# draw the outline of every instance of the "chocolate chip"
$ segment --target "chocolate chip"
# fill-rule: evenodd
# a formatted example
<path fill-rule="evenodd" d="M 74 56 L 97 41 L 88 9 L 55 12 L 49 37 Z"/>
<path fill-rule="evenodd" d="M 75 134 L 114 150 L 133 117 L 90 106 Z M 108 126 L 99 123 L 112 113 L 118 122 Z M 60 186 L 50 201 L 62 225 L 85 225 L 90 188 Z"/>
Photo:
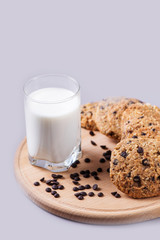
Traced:
<path fill-rule="evenodd" d="M 141 135 L 144 136 L 147 134 L 143 132 L 142 133 L 141 131 Z"/>
<path fill-rule="evenodd" d="M 75 163 L 72 163 L 71 167 L 74 168 L 78 167 L 76 166 L 78 165 L 74 162 Z"/>
<path fill-rule="evenodd" d="M 79 200 L 83 200 L 85 198 L 81 195 L 79 195 L 78 198 Z"/>
<path fill-rule="evenodd" d="M 91 160 L 89 158 L 85 158 L 84 160 L 86 163 L 90 163 Z"/>
<path fill-rule="evenodd" d="M 97 146 L 97 144 L 93 141 L 91 139 L 91 144 L 95 146 Z"/>
<path fill-rule="evenodd" d="M 84 114 L 84 111 L 81 111 L 81 114 Z"/>
<path fill-rule="evenodd" d="M 85 173 L 90 174 L 90 170 L 87 169 L 85 172 Z"/>
<path fill-rule="evenodd" d="M 77 187 L 73 187 L 73 191 L 78 191 L 80 189 Z"/>
<path fill-rule="evenodd" d="M 84 190 L 85 188 L 85 186 L 81 185 L 80 185 L 78 189 L 80 190 Z"/>
<path fill-rule="evenodd" d="M 110 168 L 107 168 L 107 172 L 110 173 Z"/>
<path fill-rule="evenodd" d="M 59 198 L 61 196 L 57 193 L 55 193 L 54 196 L 55 198 Z"/>
<path fill-rule="evenodd" d="M 120 155 L 121 156 L 124 158 L 125 158 L 129 155 L 128 154 L 126 151 L 122 151 Z"/>
<path fill-rule="evenodd" d="M 98 176 L 94 176 L 95 181 L 96 180 L 100 180 L 100 179 Z"/>
<path fill-rule="evenodd" d="M 100 146 L 103 150 L 107 150 L 108 148 L 107 149 L 106 145 L 100 145 Z"/>
<path fill-rule="evenodd" d="M 85 196 L 87 195 L 87 193 L 83 191 L 84 192 L 80 192 L 80 195 Z"/>
<path fill-rule="evenodd" d="M 125 176 L 130 177 L 131 177 L 131 172 L 130 172 Z"/>
<path fill-rule="evenodd" d="M 142 165 L 146 166 L 150 166 L 149 161 L 148 159 L 143 159 L 142 161 Z"/>
<path fill-rule="evenodd" d="M 73 184 L 78 185 L 79 185 L 79 182 L 74 180 L 73 182 L 72 180 Z"/>
<path fill-rule="evenodd" d="M 143 154 L 144 152 L 143 148 L 142 147 L 138 147 L 137 151 L 139 154 Z"/>
<path fill-rule="evenodd" d="M 135 139 L 136 138 L 139 138 L 135 135 L 131 137 Z"/>
<path fill-rule="evenodd" d="M 93 192 L 89 192 L 88 195 L 89 196 L 91 197 L 95 195 L 94 194 Z"/>
<path fill-rule="evenodd" d="M 103 158 L 102 158 L 98 161 L 101 163 L 105 163 L 106 160 Z"/>
<path fill-rule="evenodd" d="M 154 183 L 155 181 L 155 177 L 153 176 L 152 175 L 151 179 Z"/>
<path fill-rule="evenodd" d="M 49 187 L 44 190 L 47 192 L 51 192 L 51 187 L 50 189 Z"/>
<path fill-rule="evenodd" d="M 152 126 L 152 123 L 147 124 L 150 126 Z"/>
<path fill-rule="evenodd" d="M 52 178 L 57 178 L 57 174 L 52 174 L 52 176 L 51 174 Z"/>
<path fill-rule="evenodd" d="M 111 192 L 111 193 L 114 197 L 117 193 L 118 192 Z"/>
<path fill-rule="evenodd" d="M 88 133 L 92 136 L 96 135 L 95 134 L 92 130 Z"/>
<path fill-rule="evenodd" d="M 60 179 L 63 178 L 63 175 L 58 174 L 56 178 Z"/>
<path fill-rule="evenodd" d="M 159 152 L 158 150 L 157 155 L 160 155 L 160 151 Z"/>
<path fill-rule="evenodd" d="M 141 181 L 140 177 L 138 175 L 133 177 L 133 181 L 137 183 L 140 183 Z"/>
<path fill-rule="evenodd" d="M 40 179 L 41 182 L 44 182 L 45 180 L 44 176 L 43 178 Z"/>
<path fill-rule="evenodd" d="M 90 174 L 88 173 L 86 173 L 82 176 L 85 178 L 89 178 L 90 176 Z"/>
<path fill-rule="evenodd" d="M 73 179 L 76 181 L 80 181 L 80 178 L 78 176 Z"/>
<path fill-rule="evenodd" d="M 77 198 L 79 195 L 82 195 L 78 192 L 74 194 Z"/>
<path fill-rule="evenodd" d="M 155 132 L 156 130 L 157 129 L 153 128 L 152 131 Z"/>
<path fill-rule="evenodd" d="M 111 137 L 114 136 L 115 133 L 112 131 L 108 133 Z"/>
<path fill-rule="evenodd" d="M 85 174 L 85 172 L 86 171 L 82 170 L 80 172 L 81 175 Z"/>
<path fill-rule="evenodd" d="M 34 186 L 39 186 L 41 184 L 38 182 L 34 182 Z"/>
<path fill-rule="evenodd" d="M 57 190 L 58 188 L 58 186 L 54 184 L 53 186 L 52 184 L 52 189 Z"/>
<path fill-rule="evenodd" d="M 92 188 L 94 189 L 92 190 L 98 190 L 98 188 L 99 188 L 97 184 L 94 184 Z"/>
<path fill-rule="evenodd" d="M 118 159 L 114 159 L 113 161 L 113 165 L 118 165 Z"/>
<path fill-rule="evenodd" d="M 141 119 L 145 117 L 144 116 L 141 116 L 137 119 Z"/>
<path fill-rule="evenodd" d="M 96 176 L 98 174 L 96 173 L 98 172 L 95 171 L 91 172 L 92 177 L 93 176 Z"/>
<path fill-rule="evenodd" d="M 48 180 L 47 179 L 46 184 L 52 186 L 54 182 L 53 180 Z"/>
<path fill-rule="evenodd" d="M 59 184 L 58 189 L 63 190 L 64 188 L 64 186 L 63 185 L 60 185 Z"/>
<path fill-rule="evenodd" d="M 160 175 L 156 178 L 159 180 L 160 180 Z"/>
<path fill-rule="evenodd" d="M 116 115 L 117 113 L 117 111 L 114 111 L 113 114 Z"/>
<path fill-rule="evenodd" d="M 115 196 L 117 198 L 121 198 L 121 195 L 118 193 L 116 193 Z"/>
<path fill-rule="evenodd" d="M 98 168 L 97 171 L 98 172 L 102 172 L 102 168 Z"/>
<path fill-rule="evenodd" d="M 56 191 L 51 191 L 51 194 L 54 195 L 58 192 Z"/>
<path fill-rule="evenodd" d="M 86 188 L 84 189 L 90 189 L 92 187 L 88 184 L 87 183 L 84 187 Z"/>
<path fill-rule="evenodd" d="M 75 161 L 76 164 L 80 164 L 80 161 L 78 160 Z"/>
<path fill-rule="evenodd" d="M 126 143 L 129 144 L 133 141 L 130 140 Z"/>
<path fill-rule="evenodd" d="M 103 197 L 105 195 L 101 192 L 99 192 L 98 195 L 98 197 Z"/>

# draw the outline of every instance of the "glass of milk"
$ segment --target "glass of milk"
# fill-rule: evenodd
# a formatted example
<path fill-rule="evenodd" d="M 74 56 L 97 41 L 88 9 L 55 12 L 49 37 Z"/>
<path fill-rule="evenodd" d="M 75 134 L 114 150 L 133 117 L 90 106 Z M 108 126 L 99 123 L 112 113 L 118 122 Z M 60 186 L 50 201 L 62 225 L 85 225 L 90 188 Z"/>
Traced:
<path fill-rule="evenodd" d="M 26 131 L 28 151 L 30 164 L 48 169 L 54 172 L 58 172 L 67 170 L 75 160 L 81 156 L 81 137 L 80 132 L 81 128 L 80 119 L 80 87 L 78 82 L 71 77 L 65 75 L 55 74 L 39 75 L 26 82 L 24 86 L 24 105 L 25 111 Z"/>

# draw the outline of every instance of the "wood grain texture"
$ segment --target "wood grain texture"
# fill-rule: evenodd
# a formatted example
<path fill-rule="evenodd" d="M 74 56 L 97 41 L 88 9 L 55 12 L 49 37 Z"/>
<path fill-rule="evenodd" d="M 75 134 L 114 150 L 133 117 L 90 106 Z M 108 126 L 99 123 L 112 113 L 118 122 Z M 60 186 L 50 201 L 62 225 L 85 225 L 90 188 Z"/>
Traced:
<path fill-rule="evenodd" d="M 36 181 L 42 178 L 49 179 L 51 178 L 51 172 L 41 168 L 33 166 L 29 163 L 26 140 L 24 139 L 17 150 L 15 158 L 15 174 L 18 181 L 21 185 L 28 197 L 36 204 L 40 207 L 51 213 L 61 217 L 80 222 L 96 224 L 119 224 L 139 222 L 160 217 L 160 197 L 144 199 L 132 199 L 122 193 L 111 183 L 109 175 L 106 170 L 109 166 L 109 161 L 104 163 L 100 163 L 99 160 L 105 150 L 101 149 L 99 145 L 105 145 L 112 150 L 116 144 L 112 140 L 97 132 L 95 136 L 90 136 L 88 131 L 82 128 L 82 149 L 83 155 L 77 168 L 70 168 L 67 172 L 63 172 L 64 178 L 58 181 L 65 186 L 65 190 L 57 190 L 60 194 L 60 198 L 55 198 L 51 194 L 46 192 L 45 189 L 48 186 L 44 183 L 40 183 L 40 186 L 36 187 L 32 184 Z M 81 176 L 80 184 L 84 185 L 89 183 L 91 185 L 97 183 L 104 194 L 101 198 L 97 196 L 98 191 L 95 191 L 95 196 L 91 197 L 87 196 L 81 201 L 76 198 L 72 189 L 75 186 L 70 178 L 70 173 L 79 172 L 83 169 L 88 169 L 91 171 L 95 170 L 99 167 L 103 167 L 103 172 L 98 174 L 101 180 L 97 181 L 92 177 L 86 179 Z M 121 198 L 116 198 L 111 195 L 112 191 L 117 191 L 121 194 Z M 87 157 L 91 159 L 91 163 L 85 163 L 83 159 Z M 93 146 L 90 142 L 92 140 L 96 142 L 98 146 Z M 89 189 L 86 192 L 94 191 L 93 190 Z"/>

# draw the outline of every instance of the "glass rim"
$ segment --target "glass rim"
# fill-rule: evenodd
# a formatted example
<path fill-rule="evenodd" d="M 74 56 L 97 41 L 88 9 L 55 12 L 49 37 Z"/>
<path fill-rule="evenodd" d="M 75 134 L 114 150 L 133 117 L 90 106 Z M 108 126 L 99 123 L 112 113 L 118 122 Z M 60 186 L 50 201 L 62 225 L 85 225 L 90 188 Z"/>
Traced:
<path fill-rule="evenodd" d="M 24 83 L 23 87 L 23 91 L 25 96 L 30 98 L 33 102 L 44 104 L 53 104 L 62 103 L 68 101 L 69 101 L 75 97 L 80 91 L 80 85 L 78 81 L 72 77 L 66 74 L 54 74 L 50 73 L 52 74 L 43 74 L 34 76 L 30 78 Z M 28 84 L 38 79 L 45 78 L 47 77 L 57 77 L 69 79 L 77 86 L 77 89 L 75 93 L 73 93 L 73 95 L 69 97 L 62 99 L 63 100 L 51 101 L 46 102 L 44 101 L 36 100 L 30 96 L 31 95 L 27 93 L 26 90 Z"/>

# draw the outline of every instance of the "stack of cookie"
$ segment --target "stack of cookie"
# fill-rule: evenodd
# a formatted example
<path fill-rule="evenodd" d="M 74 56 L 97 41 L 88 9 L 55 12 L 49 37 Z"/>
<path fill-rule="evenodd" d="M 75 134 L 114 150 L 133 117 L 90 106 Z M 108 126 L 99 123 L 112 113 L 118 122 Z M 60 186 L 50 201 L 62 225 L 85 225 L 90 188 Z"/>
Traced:
<path fill-rule="evenodd" d="M 107 99 L 99 102 L 83 105 L 81 111 L 81 126 L 91 130 L 98 130 L 102 133 L 119 141 L 112 153 L 110 171 L 110 176 L 113 183 L 123 192 L 134 198 L 143 198 L 156 196 L 160 195 L 160 112 L 159 108 L 142 102 L 136 99 L 126 98 L 115 98 L 111 99 Z"/>

